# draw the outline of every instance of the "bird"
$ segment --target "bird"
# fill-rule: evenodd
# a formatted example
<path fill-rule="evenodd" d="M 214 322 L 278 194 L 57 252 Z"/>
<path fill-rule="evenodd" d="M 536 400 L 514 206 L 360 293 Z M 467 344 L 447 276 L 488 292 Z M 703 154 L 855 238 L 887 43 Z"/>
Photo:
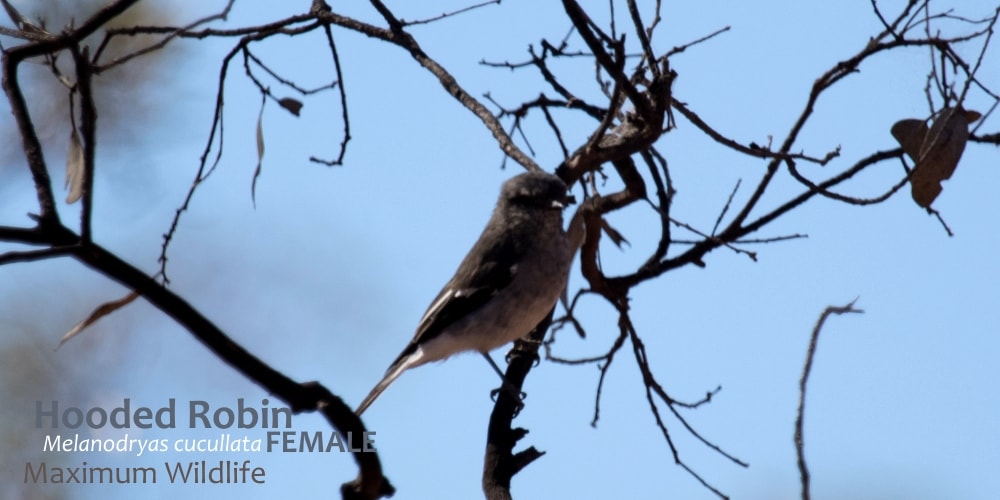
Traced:
<path fill-rule="evenodd" d="M 358 407 L 356 414 L 360 416 L 388 386 L 406 370 L 434 361 L 441 361 L 460 352 L 479 351 L 499 370 L 487 353 L 526 335 L 549 314 L 566 285 L 573 256 L 571 246 L 563 227 L 562 209 L 575 202 L 561 178 L 548 173 L 531 171 L 517 175 L 504 182 L 492 215 L 478 239 L 461 262 L 453 277 L 446 283 L 421 318 L 412 339 L 390 366 L 383 377 Z"/>

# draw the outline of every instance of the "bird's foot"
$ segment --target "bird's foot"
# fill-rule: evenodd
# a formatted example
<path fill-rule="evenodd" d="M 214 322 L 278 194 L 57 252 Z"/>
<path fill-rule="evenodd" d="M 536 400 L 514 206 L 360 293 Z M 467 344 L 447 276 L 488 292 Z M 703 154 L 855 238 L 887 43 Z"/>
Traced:
<path fill-rule="evenodd" d="M 519 350 L 516 345 L 505 354 L 505 360 L 509 365 L 512 358 L 516 353 L 529 354 L 529 351 L 522 349 Z M 540 356 L 538 355 L 537 349 L 530 352 L 532 359 L 532 367 L 537 367 L 540 362 Z M 541 345 L 542 342 L 525 338 L 521 341 Z"/>
<path fill-rule="evenodd" d="M 490 395 L 492 401 L 497 402 L 499 396 L 502 391 L 513 398 L 515 402 L 515 408 L 513 414 L 515 418 L 525 406 L 523 401 L 528 395 L 524 392 L 519 390 L 512 385 L 504 381 L 501 387 L 491 390 Z"/>

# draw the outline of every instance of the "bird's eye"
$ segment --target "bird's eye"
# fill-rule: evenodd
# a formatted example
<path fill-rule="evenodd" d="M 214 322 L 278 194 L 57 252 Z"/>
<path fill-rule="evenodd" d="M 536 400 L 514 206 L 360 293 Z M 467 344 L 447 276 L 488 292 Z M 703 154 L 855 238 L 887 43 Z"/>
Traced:
<path fill-rule="evenodd" d="M 544 206 L 549 204 L 548 197 L 543 195 L 540 193 L 531 193 L 526 191 L 522 191 L 510 199 L 510 202 L 517 205 L 528 207 Z"/>

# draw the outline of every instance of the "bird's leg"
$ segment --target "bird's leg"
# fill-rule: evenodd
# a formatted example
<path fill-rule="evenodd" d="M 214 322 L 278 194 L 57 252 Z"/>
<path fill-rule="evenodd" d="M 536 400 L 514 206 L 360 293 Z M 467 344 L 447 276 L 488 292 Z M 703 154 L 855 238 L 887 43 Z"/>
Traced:
<path fill-rule="evenodd" d="M 501 379 L 505 382 L 505 375 L 489 354 L 490 353 L 482 353 L 484 357 L 488 362 Z"/>
<path fill-rule="evenodd" d="M 483 352 L 483 355 L 495 371 L 501 377 L 502 384 L 500 388 L 491 391 L 491 398 L 495 401 L 497 396 L 502 389 L 514 398 L 517 404 L 514 414 L 516 416 L 524 406 L 523 401 L 527 394 L 522 391 L 520 391 L 507 381 L 504 373 L 488 353 Z"/>

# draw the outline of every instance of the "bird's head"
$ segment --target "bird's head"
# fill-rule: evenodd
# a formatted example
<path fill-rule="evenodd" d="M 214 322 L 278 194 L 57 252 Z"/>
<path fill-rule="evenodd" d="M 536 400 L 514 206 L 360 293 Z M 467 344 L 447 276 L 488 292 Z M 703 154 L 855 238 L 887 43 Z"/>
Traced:
<path fill-rule="evenodd" d="M 528 172 L 515 176 L 504 183 L 501 193 L 501 201 L 511 205 L 529 208 L 536 208 L 560 210 L 571 204 L 575 203 L 575 198 L 567 192 L 567 188 L 563 181 L 556 176 L 543 172 Z"/>

